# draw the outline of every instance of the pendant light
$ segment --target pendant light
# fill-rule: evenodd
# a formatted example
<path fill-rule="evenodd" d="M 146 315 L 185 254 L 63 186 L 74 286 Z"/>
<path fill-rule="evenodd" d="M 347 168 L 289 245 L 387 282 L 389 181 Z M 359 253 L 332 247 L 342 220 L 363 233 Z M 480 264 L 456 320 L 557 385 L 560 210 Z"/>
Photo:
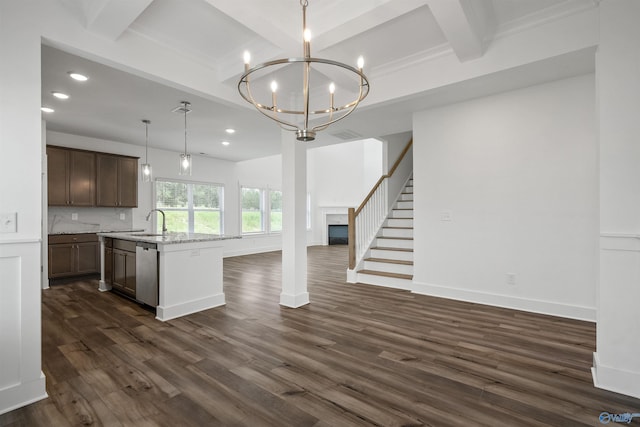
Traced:
<path fill-rule="evenodd" d="M 145 163 L 141 165 L 141 177 L 143 182 L 151 182 L 152 178 L 152 168 L 148 161 L 148 125 L 151 123 L 150 120 L 144 119 L 142 121 L 145 125 Z"/>
<path fill-rule="evenodd" d="M 191 111 L 190 107 L 190 103 L 186 101 L 182 101 L 181 104 L 183 104 L 172 111 L 177 112 L 183 112 L 184 116 L 184 153 L 180 153 L 180 166 L 179 173 L 180 175 L 191 176 L 192 172 L 192 160 L 191 156 L 187 151 L 187 113 Z"/>

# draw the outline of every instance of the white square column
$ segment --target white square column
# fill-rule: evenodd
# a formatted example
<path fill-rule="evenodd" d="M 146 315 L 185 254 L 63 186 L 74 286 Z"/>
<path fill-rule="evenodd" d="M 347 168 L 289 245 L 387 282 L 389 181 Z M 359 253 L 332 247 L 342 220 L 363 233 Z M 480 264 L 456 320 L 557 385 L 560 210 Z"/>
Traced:
<path fill-rule="evenodd" d="M 596 58 L 596 73 L 600 154 L 600 276 L 597 295 L 597 351 L 594 355 L 593 375 L 595 386 L 640 398 L 640 311 L 638 307 L 640 296 L 640 148 L 638 141 L 640 130 L 640 31 L 638 24 L 640 4 L 637 0 L 603 0 L 600 4 L 600 42 Z"/>
<path fill-rule="evenodd" d="M 295 308 L 300 307 L 309 303 L 309 295 L 307 291 L 307 254 L 306 221 L 307 163 L 306 144 L 295 139 L 295 133 L 282 130 L 282 207 L 283 211 L 282 228 L 282 291 L 280 297 L 280 304 L 287 307 Z"/>

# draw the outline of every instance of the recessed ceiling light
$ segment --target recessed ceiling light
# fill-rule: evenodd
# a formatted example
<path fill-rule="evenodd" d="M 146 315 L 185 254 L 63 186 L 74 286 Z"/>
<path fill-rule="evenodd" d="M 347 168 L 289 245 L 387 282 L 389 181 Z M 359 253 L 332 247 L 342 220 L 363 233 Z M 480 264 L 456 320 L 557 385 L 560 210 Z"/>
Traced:
<path fill-rule="evenodd" d="M 88 80 L 88 77 L 84 75 L 78 73 L 72 72 L 68 72 L 69 76 L 75 80 L 84 82 Z"/>
<path fill-rule="evenodd" d="M 50 113 L 54 112 L 54 109 L 47 107 L 41 107 L 41 111 L 46 113 Z"/>
<path fill-rule="evenodd" d="M 230 142 L 228 141 L 222 141 L 222 145 L 226 146 L 230 145 Z"/>
<path fill-rule="evenodd" d="M 69 97 L 69 95 L 59 92 L 54 92 L 56 91 L 52 92 L 51 92 L 53 96 L 59 99 L 68 99 Z"/>
<path fill-rule="evenodd" d="M 231 128 L 227 128 L 226 130 L 225 128 L 225 132 L 229 134 L 234 134 L 236 132 L 235 129 Z"/>

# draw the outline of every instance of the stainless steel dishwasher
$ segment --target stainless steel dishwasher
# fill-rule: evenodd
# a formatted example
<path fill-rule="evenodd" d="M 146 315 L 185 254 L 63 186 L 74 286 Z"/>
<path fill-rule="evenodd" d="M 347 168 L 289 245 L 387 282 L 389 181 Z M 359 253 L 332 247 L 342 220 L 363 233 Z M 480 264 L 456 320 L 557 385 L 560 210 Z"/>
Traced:
<path fill-rule="evenodd" d="M 158 255 L 156 243 L 136 242 L 136 300 L 153 307 L 157 307 L 158 303 Z"/>

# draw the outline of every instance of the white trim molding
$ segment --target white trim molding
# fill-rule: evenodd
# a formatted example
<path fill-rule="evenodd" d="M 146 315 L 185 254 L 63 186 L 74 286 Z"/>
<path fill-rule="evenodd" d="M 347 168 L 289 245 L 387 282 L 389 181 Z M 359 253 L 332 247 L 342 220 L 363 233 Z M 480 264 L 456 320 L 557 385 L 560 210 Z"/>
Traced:
<path fill-rule="evenodd" d="M 475 291 L 471 290 L 447 287 L 434 284 L 422 283 L 414 281 L 412 292 L 419 294 L 487 305 L 536 313 L 586 321 L 595 322 L 596 318 L 596 311 L 595 307 L 587 307 L 540 300 L 530 299 Z"/>
<path fill-rule="evenodd" d="M 640 399 L 640 337 L 636 332 L 640 323 L 640 312 L 637 305 L 640 300 L 640 235 L 631 233 L 620 233 L 608 232 L 600 234 L 600 273 L 597 296 L 597 348 L 593 358 L 592 376 L 595 386 L 601 388 L 635 397 Z"/>
<path fill-rule="evenodd" d="M 7 241 L 0 241 L 0 322 L 3 332 L 3 341 L 0 349 L 0 414 L 16 409 L 47 397 L 45 385 L 45 377 L 41 369 L 41 279 L 40 270 L 41 242 L 39 238 Z"/>

